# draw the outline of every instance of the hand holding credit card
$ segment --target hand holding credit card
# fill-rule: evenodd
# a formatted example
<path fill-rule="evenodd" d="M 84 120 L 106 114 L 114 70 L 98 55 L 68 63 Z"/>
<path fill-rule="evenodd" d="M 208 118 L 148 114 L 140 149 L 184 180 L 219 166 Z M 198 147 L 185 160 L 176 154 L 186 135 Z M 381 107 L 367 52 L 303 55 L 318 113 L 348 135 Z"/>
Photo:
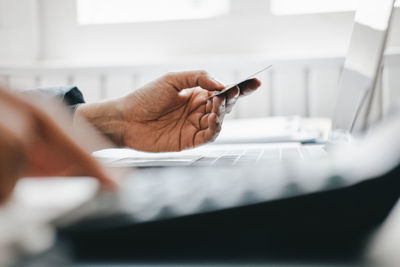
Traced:
<path fill-rule="evenodd" d="M 215 92 L 211 97 L 223 94 L 232 89 L 238 86 L 240 90 L 240 84 L 241 84 L 253 78 L 260 73 L 272 67 L 272 65 L 268 65 L 270 66 L 265 67 L 253 74 L 249 76 L 245 79 L 240 81 L 241 82 L 234 83 L 236 84 L 226 86 L 223 90 Z"/>

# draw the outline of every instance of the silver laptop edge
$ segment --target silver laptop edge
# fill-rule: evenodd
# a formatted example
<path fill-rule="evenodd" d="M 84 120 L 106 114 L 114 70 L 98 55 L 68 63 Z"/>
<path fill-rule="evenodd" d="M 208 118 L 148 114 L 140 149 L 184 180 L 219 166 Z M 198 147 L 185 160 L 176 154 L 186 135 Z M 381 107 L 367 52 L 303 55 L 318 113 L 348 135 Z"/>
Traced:
<path fill-rule="evenodd" d="M 395 0 L 381 0 L 379 1 L 369 0 L 360 2 L 360 5 L 356 13 L 347 56 L 344 65 L 339 86 L 339 93 L 333 119 L 333 131 L 338 131 L 344 133 L 348 133 L 352 132 L 361 110 L 366 100 L 372 102 L 373 93 L 376 83 L 379 70 L 384 52 Z M 370 110 L 371 103 L 368 103 L 368 110 Z M 374 15 L 371 15 L 371 10 Z"/>

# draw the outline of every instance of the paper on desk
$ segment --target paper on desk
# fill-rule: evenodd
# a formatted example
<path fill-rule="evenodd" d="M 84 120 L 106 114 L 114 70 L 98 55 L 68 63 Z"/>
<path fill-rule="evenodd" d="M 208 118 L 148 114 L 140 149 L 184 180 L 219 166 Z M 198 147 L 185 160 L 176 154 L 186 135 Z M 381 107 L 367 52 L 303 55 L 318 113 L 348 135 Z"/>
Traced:
<path fill-rule="evenodd" d="M 304 119 L 298 116 L 294 116 L 290 117 L 279 117 L 259 118 L 232 120 L 227 120 L 223 125 L 221 133 L 215 142 L 218 143 L 259 143 L 282 142 L 303 142 L 315 140 L 321 137 L 321 130 L 314 124 L 306 129 L 304 129 Z M 329 120 L 324 120 L 323 127 L 326 128 L 330 125 Z M 323 119 L 318 119 L 320 125 L 320 121 Z"/>
<path fill-rule="evenodd" d="M 98 159 L 104 163 L 109 165 L 121 167 L 150 166 L 154 167 L 155 166 L 186 166 L 193 162 L 201 157 L 200 153 L 196 151 L 192 150 L 188 150 L 179 152 L 168 152 L 156 153 L 144 152 L 126 148 L 127 149 L 106 149 L 94 152 L 93 155 Z"/>

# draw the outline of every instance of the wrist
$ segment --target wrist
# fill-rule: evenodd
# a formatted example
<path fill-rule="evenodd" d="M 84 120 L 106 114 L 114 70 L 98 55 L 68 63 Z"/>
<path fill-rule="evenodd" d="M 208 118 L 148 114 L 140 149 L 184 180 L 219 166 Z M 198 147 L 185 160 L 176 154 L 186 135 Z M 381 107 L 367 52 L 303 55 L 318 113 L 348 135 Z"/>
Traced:
<path fill-rule="evenodd" d="M 75 116 L 80 116 L 84 118 L 92 125 L 104 135 L 112 141 L 118 146 L 123 146 L 124 120 L 120 109 L 118 100 L 109 100 L 107 101 L 81 104 L 77 107 L 75 112 Z"/>

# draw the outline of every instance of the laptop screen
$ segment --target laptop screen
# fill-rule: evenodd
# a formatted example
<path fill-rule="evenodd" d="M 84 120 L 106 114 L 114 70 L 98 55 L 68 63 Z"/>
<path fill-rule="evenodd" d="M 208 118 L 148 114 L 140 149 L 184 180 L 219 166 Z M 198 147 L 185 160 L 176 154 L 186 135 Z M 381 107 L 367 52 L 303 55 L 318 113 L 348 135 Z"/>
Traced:
<path fill-rule="evenodd" d="M 346 131 L 351 131 L 356 120 L 360 109 L 369 93 L 374 89 L 386 42 L 388 29 L 394 3 L 394 0 L 366 0 L 361 1 L 356 13 L 349 48 L 339 86 L 339 91 L 333 123 L 333 128 Z"/>

